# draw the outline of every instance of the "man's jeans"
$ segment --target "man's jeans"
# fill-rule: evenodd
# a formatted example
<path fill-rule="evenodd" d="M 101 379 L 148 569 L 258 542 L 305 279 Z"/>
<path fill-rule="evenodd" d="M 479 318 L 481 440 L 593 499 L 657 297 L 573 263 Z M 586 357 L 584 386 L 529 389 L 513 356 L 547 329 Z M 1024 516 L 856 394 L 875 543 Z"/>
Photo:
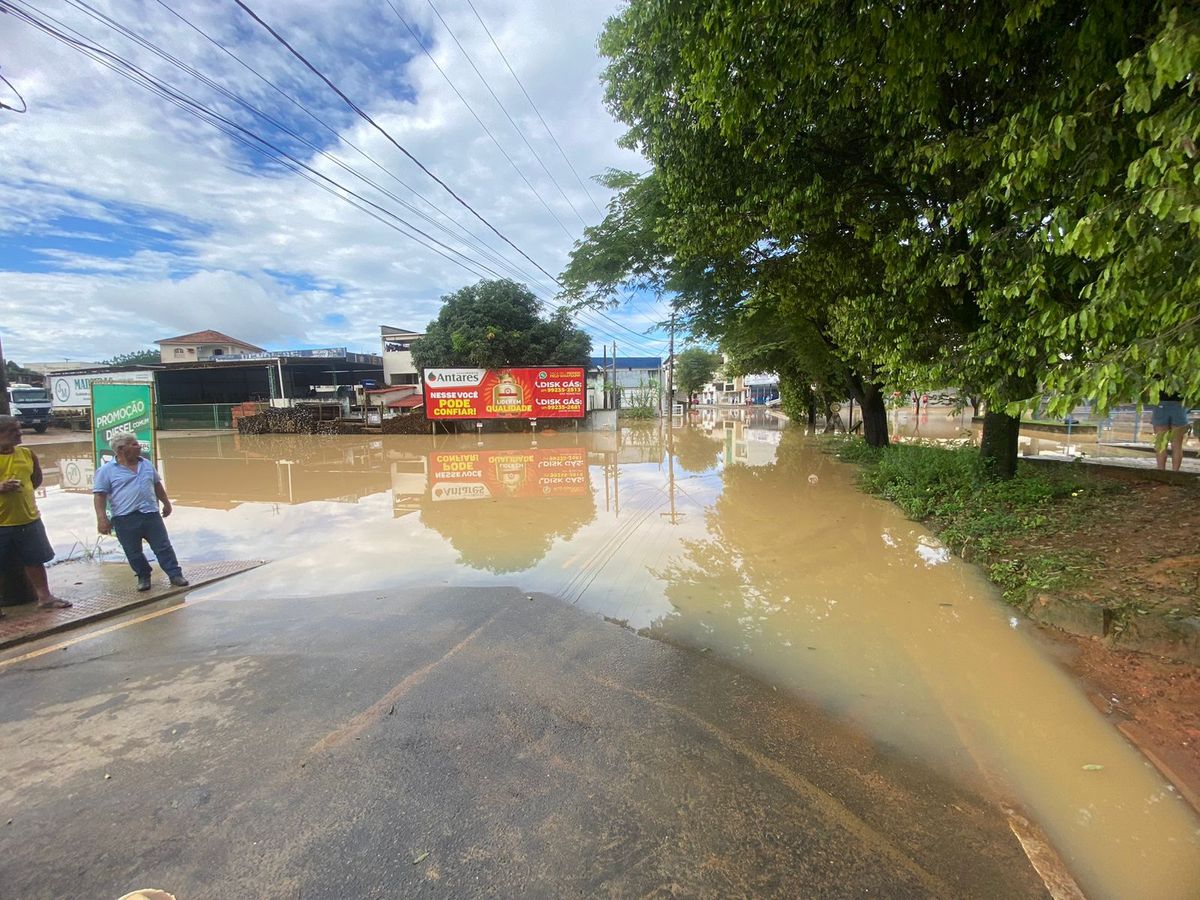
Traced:
<path fill-rule="evenodd" d="M 151 567 L 142 549 L 142 539 L 148 542 L 164 572 L 170 577 L 182 576 L 182 571 L 170 541 L 161 514 L 133 512 L 125 515 L 112 517 L 111 522 L 114 531 L 134 572 L 139 578 L 151 576 Z"/>

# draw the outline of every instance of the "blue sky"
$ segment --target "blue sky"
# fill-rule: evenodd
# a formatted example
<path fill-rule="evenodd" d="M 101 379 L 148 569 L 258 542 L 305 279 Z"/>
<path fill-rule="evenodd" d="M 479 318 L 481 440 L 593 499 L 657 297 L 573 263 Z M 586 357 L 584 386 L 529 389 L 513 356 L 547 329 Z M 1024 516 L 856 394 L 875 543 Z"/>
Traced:
<path fill-rule="evenodd" d="M 61 23 L 232 123 L 273 144 L 318 174 L 301 175 L 27 25 L 9 21 L 0 35 L 2 70 L 30 106 L 25 116 L 0 110 L 0 332 L 7 357 L 20 361 L 93 360 L 152 345 L 155 339 L 210 327 L 270 348 L 337 346 L 378 353 L 380 323 L 420 328 L 436 315 L 440 296 L 476 280 L 483 265 L 527 283 L 552 307 L 554 286 L 351 110 L 232 2 L 188 0 L 95 0 L 95 15 L 66 3 L 43 7 Z M 385 1 L 320 3 L 310 0 L 255 0 L 248 4 L 422 162 L 546 270 L 557 274 L 584 225 L 597 222 L 608 195 L 589 178 L 609 167 L 644 169 L 644 161 L 615 143 L 622 130 L 603 108 L 595 41 L 615 2 L 475 2 L 476 7 L 565 151 L 560 154 L 465 0 L 392 0 L 404 23 Z M 664 314 L 654 298 L 639 297 L 626 309 L 581 318 L 597 348 L 616 339 L 624 354 L 665 355 L 665 334 L 643 332 Z M 400 218 L 442 242 L 446 258 L 343 201 L 352 189 L 388 223 Z M 445 79 L 446 75 L 495 136 L 488 135 Z"/>

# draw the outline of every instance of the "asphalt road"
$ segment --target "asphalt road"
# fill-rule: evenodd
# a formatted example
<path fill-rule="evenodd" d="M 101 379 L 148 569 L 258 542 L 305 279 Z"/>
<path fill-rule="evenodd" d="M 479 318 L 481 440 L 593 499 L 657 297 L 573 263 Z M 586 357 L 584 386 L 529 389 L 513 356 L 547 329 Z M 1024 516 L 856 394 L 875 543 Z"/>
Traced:
<path fill-rule="evenodd" d="M 0 666 L 0 894 L 7 898 L 115 898 L 138 887 L 162 887 L 184 900 L 239 897 L 272 898 L 668 896 L 891 897 L 1027 897 L 1047 895 L 996 805 L 848 729 L 822 713 L 702 655 L 647 639 L 546 596 L 490 588 L 337 596 L 319 600 L 205 599 L 44 655 Z"/>

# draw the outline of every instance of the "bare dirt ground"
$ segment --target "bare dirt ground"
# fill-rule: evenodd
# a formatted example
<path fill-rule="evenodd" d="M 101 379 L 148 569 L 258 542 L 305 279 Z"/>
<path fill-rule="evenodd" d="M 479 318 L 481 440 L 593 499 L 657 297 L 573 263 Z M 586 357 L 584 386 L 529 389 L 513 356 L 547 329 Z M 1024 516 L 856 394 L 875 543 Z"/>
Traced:
<path fill-rule="evenodd" d="M 1091 555 L 1097 561 L 1085 579 L 1069 591 L 1070 599 L 1090 601 L 1113 611 L 1110 633 L 1104 638 L 1071 635 L 1046 628 L 1067 668 L 1084 682 L 1094 703 L 1167 774 L 1196 807 L 1200 809 L 1200 671 L 1185 644 L 1187 619 L 1200 617 L 1200 483 L 1162 484 L 1106 471 L 1104 476 L 1123 482 L 1087 523 L 1065 526 L 1056 540 Z"/>

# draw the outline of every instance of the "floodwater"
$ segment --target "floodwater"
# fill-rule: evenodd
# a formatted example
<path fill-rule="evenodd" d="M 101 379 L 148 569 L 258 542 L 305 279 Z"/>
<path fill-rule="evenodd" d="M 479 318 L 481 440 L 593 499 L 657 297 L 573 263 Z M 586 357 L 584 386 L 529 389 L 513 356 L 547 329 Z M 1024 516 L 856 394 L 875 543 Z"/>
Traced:
<path fill-rule="evenodd" d="M 259 595 L 317 598 L 328 593 L 425 585 L 510 585 L 553 595 L 657 637 L 710 654 L 860 725 L 887 751 L 914 755 L 945 774 L 974 781 L 1043 828 L 1090 898 L 1192 898 L 1200 896 L 1200 820 L 1027 635 L 1027 625 L 1000 602 L 985 580 L 891 506 L 854 488 L 854 471 L 806 444 L 803 432 L 762 411 L 706 412 L 688 427 L 669 430 L 658 424 L 606 433 L 507 435 L 343 437 L 273 436 L 165 437 L 160 465 L 177 511 L 168 523 L 181 558 L 195 560 L 266 558 L 272 563 L 206 591 L 215 601 L 242 602 Z M 87 444 L 38 447 L 51 478 L 41 504 L 56 549 L 64 555 L 94 539 Z M 120 559 L 115 540 L 104 538 L 100 553 Z"/>

